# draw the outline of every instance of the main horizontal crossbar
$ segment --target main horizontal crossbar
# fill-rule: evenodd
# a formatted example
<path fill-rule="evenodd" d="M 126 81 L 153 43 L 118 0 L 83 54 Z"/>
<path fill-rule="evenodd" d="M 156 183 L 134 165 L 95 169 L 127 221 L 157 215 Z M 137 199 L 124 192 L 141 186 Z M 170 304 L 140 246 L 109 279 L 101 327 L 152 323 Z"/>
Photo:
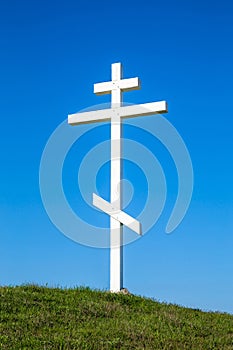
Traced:
<path fill-rule="evenodd" d="M 90 123 L 106 121 L 111 120 L 115 115 L 119 116 L 123 118 L 128 118 L 140 116 L 149 116 L 149 115 L 165 113 L 167 112 L 167 105 L 166 101 L 160 101 L 156 102 L 126 106 L 123 106 L 115 108 L 106 109 L 91 111 L 72 114 L 68 116 L 68 122 L 70 125 L 74 125 Z"/>
<path fill-rule="evenodd" d="M 112 203 L 110 203 L 97 195 L 93 193 L 93 205 L 104 212 L 120 222 L 138 234 L 141 235 L 141 226 L 140 222 L 133 218 L 129 215 L 124 212 L 123 211 L 114 209 L 114 207 Z"/>

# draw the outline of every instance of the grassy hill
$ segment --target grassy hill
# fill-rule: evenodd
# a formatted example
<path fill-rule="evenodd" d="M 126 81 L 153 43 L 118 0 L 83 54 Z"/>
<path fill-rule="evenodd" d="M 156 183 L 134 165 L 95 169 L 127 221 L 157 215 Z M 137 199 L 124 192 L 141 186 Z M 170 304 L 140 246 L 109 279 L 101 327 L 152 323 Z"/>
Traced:
<path fill-rule="evenodd" d="M 207 313 L 200 311 L 162 303 L 132 295 L 114 294 L 107 292 L 93 291 L 87 288 L 68 289 L 50 288 L 34 286 L 24 286 L 20 287 L 0 287 L 0 349 L 7 349 L 14 350 L 21 349 L 40 350 L 51 349 L 151 349 L 219 349 L 233 349 L 233 316 L 227 314 L 213 313 Z"/>

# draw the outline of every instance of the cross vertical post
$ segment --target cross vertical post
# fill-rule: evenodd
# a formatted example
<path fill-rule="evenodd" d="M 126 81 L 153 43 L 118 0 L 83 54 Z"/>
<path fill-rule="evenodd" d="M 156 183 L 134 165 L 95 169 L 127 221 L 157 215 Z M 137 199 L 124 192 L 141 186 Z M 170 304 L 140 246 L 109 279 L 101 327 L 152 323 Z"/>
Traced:
<path fill-rule="evenodd" d="M 121 163 L 121 118 L 117 113 L 111 121 L 111 184 L 110 197 L 111 203 L 114 203 L 114 208 L 121 211 L 121 168 L 122 170 Z M 123 287 L 123 224 L 111 216 L 110 219 L 110 291 L 120 291 Z M 122 80 L 122 68 L 121 63 L 112 64 L 112 83 L 115 85 L 111 95 L 111 108 L 116 108 L 121 106 L 122 102 L 122 93 L 117 81 Z"/>

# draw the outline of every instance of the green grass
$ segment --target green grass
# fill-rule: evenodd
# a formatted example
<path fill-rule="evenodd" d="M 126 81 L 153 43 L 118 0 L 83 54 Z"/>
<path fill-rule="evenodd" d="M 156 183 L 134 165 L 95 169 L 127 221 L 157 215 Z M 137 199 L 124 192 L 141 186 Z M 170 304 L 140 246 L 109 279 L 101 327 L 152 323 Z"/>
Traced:
<path fill-rule="evenodd" d="M 68 289 L 50 288 L 31 285 L 18 287 L 0 287 L 0 349 L 8 349 L 12 350 L 23 349 L 89 349 L 188 349 L 233 349 L 233 316 L 228 314 L 209 313 L 158 302 L 133 295 L 113 294 L 107 292 L 93 291 L 87 288 Z"/>

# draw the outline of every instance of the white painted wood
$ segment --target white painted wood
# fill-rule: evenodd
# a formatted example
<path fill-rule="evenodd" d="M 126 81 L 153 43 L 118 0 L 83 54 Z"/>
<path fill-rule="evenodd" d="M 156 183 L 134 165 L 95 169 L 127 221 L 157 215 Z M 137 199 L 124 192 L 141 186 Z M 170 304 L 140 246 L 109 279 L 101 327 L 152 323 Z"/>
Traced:
<path fill-rule="evenodd" d="M 94 93 L 98 95 L 102 95 L 111 93 L 112 90 L 116 88 L 120 88 L 123 92 L 140 89 L 140 81 L 138 77 L 135 78 L 132 78 L 120 80 L 112 81 L 107 82 L 99 83 L 94 84 Z"/>
<path fill-rule="evenodd" d="M 137 77 L 133 78 L 130 78 L 121 80 L 119 83 L 119 88 L 124 92 L 135 90 L 137 90 L 141 88 L 141 84 L 139 78 Z"/>
<path fill-rule="evenodd" d="M 114 108 L 85 112 L 78 113 L 69 115 L 68 118 L 68 122 L 70 125 L 74 125 L 106 121 L 113 120 L 115 116 L 119 116 L 121 118 L 129 118 L 141 116 L 146 116 L 164 113 L 168 112 L 166 101 L 160 101 L 156 102 L 141 104 L 127 106 L 123 106 L 117 107 L 116 103 Z"/>
<path fill-rule="evenodd" d="M 146 104 L 133 105 L 122 107 L 118 109 L 116 109 L 116 113 L 119 113 L 120 117 L 123 118 L 129 118 L 141 116 L 148 116 L 157 114 L 166 113 L 167 111 L 167 103 L 164 101 L 158 101 L 160 102 L 144 103 Z"/>
<path fill-rule="evenodd" d="M 114 204 L 110 203 L 97 195 L 93 193 L 93 205 L 115 219 L 135 232 L 140 235 L 141 235 L 141 226 L 140 222 L 121 210 L 117 210 L 114 206 Z"/>
<path fill-rule="evenodd" d="M 121 121 L 119 115 L 114 115 L 111 119 L 111 187 L 110 191 L 111 197 L 111 202 L 117 210 L 121 210 L 121 169 L 122 171 L 121 162 Z M 123 225 L 117 220 L 111 216 L 110 219 L 110 291 L 117 292 L 123 288 Z M 111 108 L 117 108 L 121 107 L 122 99 L 122 94 L 121 89 L 117 86 L 112 90 L 111 99 Z M 122 68 L 121 63 L 116 63 L 111 66 L 112 81 L 120 81 L 122 78 Z"/>
<path fill-rule="evenodd" d="M 111 94 L 111 109 L 106 109 L 72 114 L 68 116 L 68 123 L 71 125 L 77 125 L 87 123 L 101 122 L 111 120 L 111 204 L 95 194 L 93 194 L 93 204 L 98 208 L 110 216 L 110 290 L 113 292 L 119 292 L 123 287 L 123 224 L 139 234 L 141 234 L 141 224 L 130 216 L 121 210 L 121 180 L 122 176 L 121 155 L 122 151 L 121 134 L 121 118 L 128 118 L 140 116 L 144 116 L 167 112 L 167 105 L 165 101 L 155 102 L 129 106 L 122 106 L 122 92 L 139 89 L 140 87 L 140 80 L 137 78 L 122 79 L 122 67 L 121 63 L 116 63 L 111 65 L 111 81 L 94 84 L 94 93 L 98 95 L 107 94 Z"/>
<path fill-rule="evenodd" d="M 111 118 L 112 114 L 113 114 L 111 109 L 105 109 L 101 110 L 92 111 L 77 113 L 69 115 L 68 116 L 68 123 L 71 125 L 75 125 L 92 123 L 99 122 L 107 121 L 111 120 Z"/>

